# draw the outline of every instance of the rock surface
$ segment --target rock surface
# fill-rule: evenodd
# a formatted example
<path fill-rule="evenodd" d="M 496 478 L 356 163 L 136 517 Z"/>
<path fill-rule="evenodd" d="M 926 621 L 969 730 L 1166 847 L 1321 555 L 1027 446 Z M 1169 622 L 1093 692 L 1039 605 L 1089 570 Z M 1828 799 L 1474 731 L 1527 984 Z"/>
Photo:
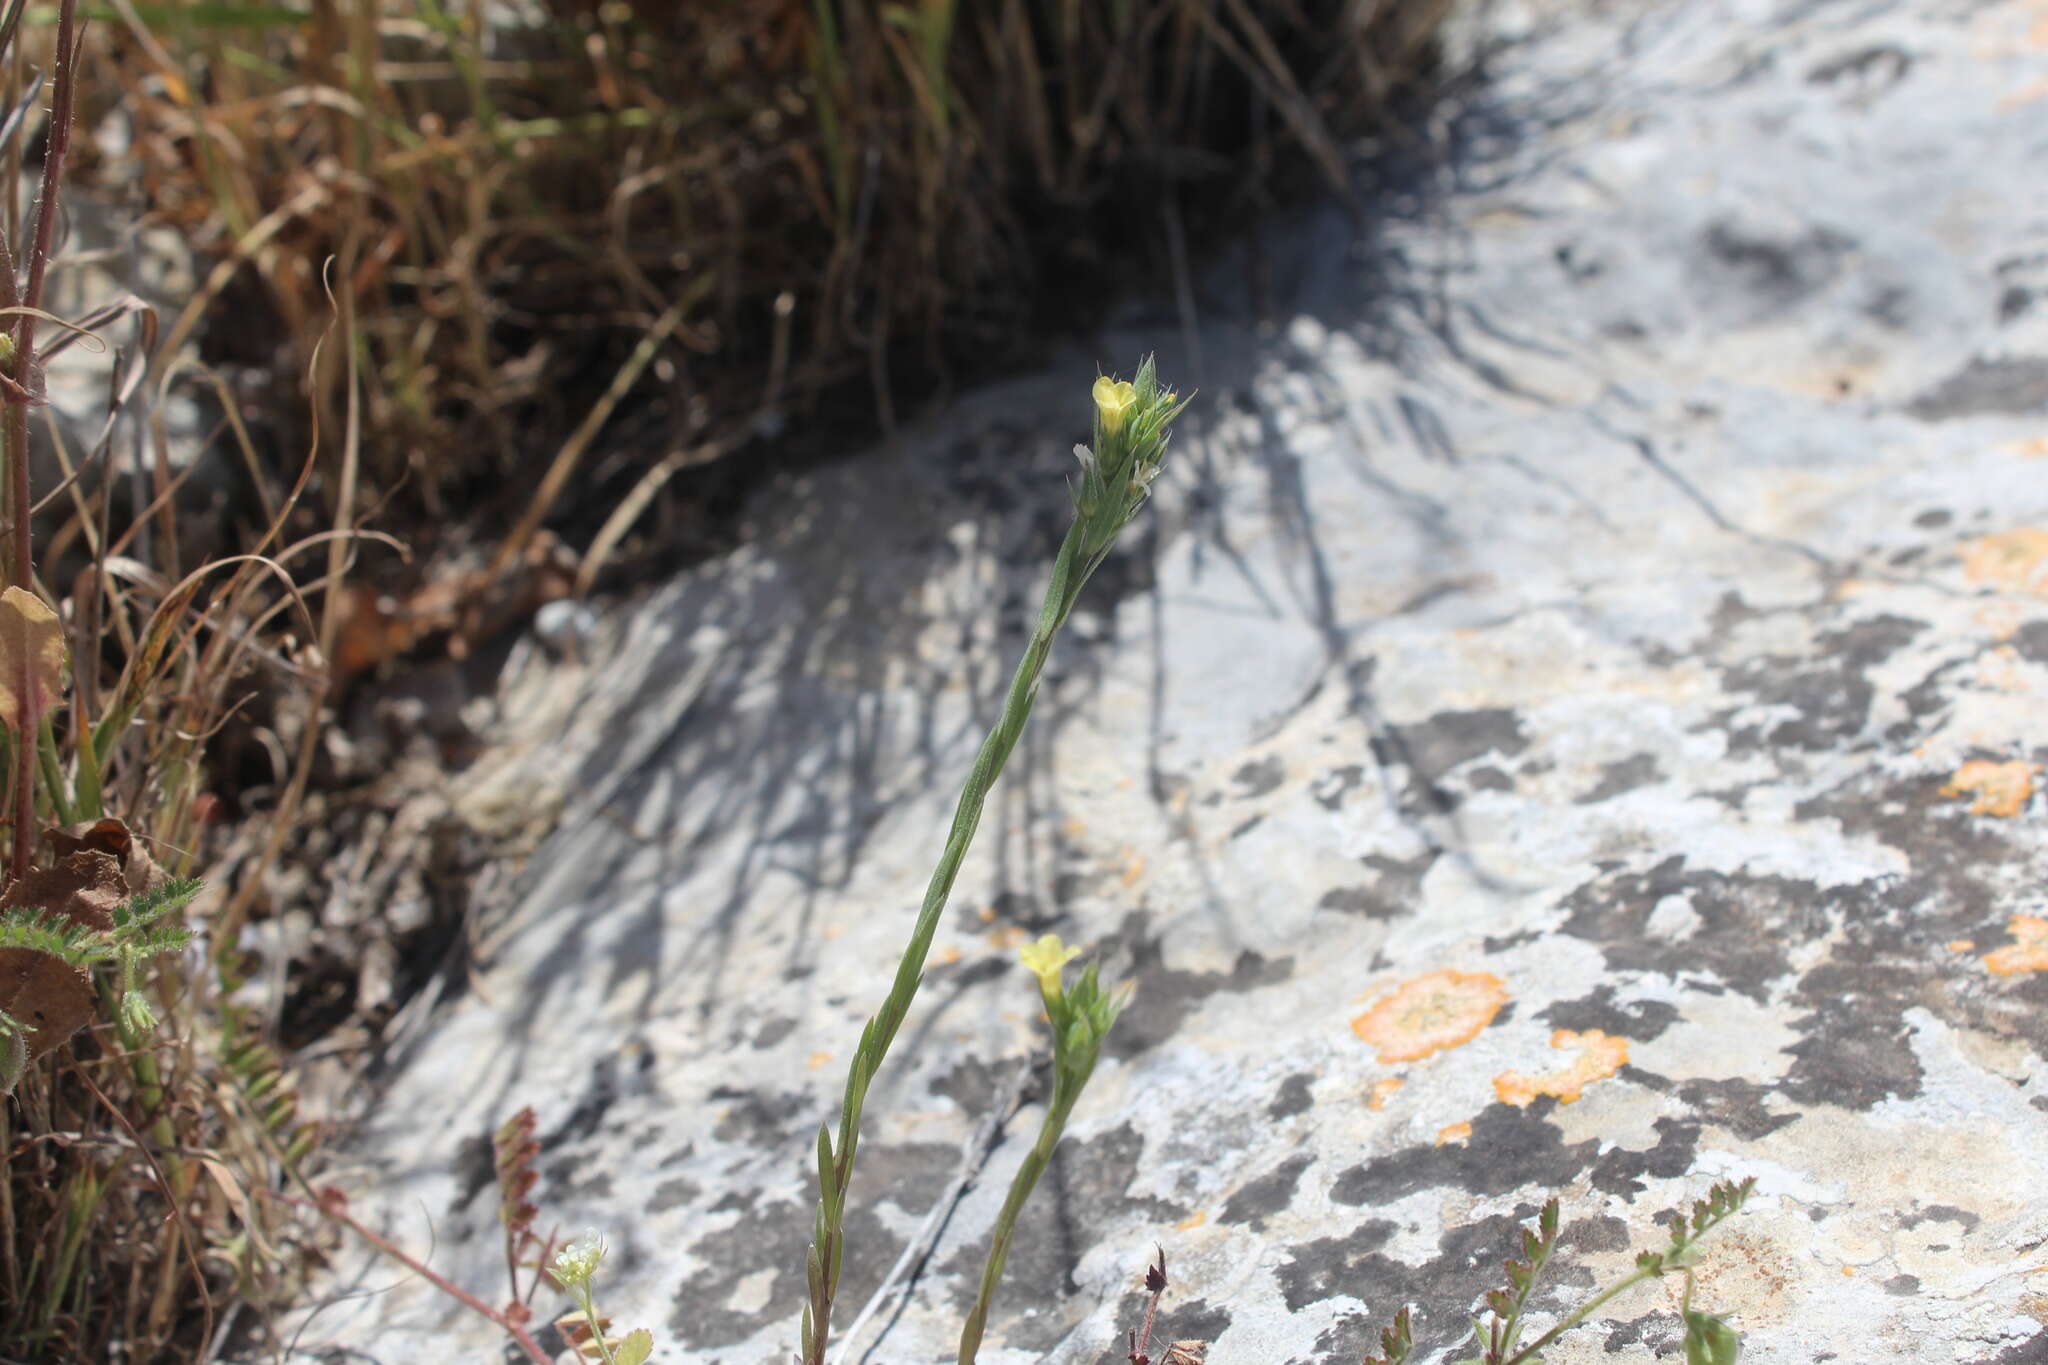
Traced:
<path fill-rule="evenodd" d="M 477 823 L 558 822 L 477 929 L 481 966 L 399 1049 L 355 1147 L 357 1208 L 487 1299 L 504 1293 L 486 1135 L 522 1104 L 540 1111 L 544 1206 L 565 1227 L 609 1230 L 599 1301 L 620 1325 L 655 1328 L 659 1361 L 786 1360 L 797 1344 L 812 1142 L 885 981 L 1065 524 L 1064 478 L 1093 372 L 1157 345 L 1163 374 L 1203 388 L 1154 505 L 1091 586 L 945 919 L 922 998 L 869 1104 L 842 1295 L 842 1327 L 924 1222 L 974 1129 L 1042 1043 L 1019 942 L 1056 930 L 1138 991 L 1020 1233 L 982 1358 L 993 1365 L 1116 1358 L 1155 1243 L 1173 1273 L 1159 1339 L 1209 1338 L 1211 1362 L 1358 1361 L 1374 1325 L 1414 1302 L 1422 1340 L 1445 1346 L 1546 1194 L 1563 1196 L 1566 1254 L 1539 1308 L 1555 1315 L 1663 1238 L 1654 1216 L 1719 1179 L 1755 1175 L 1759 1197 L 1709 1248 L 1699 1293 L 1745 1329 L 1750 1362 L 2048 1360 L 2048 848 L 2036 784 L 2048 745 L 2048 216 L 2048 11 L 2029 3 L 1696 3 L 1540 6 L 1473 19 L 1472 41 L 1502 41 L 1488 83 L 1442 115 L 1426 161 L 1377 172 L 1371 232 L 1319 215 L 1268 235 L 1283 324 L 1261 336 L 1225 273 L 1201 300 L 1200 354 L 1141 317 L 1093 353 L 963 400 L 891 448 L 762 497 L 751 547 L 601 622 L 582 660 L 512 669 L 500 741 L 463 798 Z M 948 1222 L 906 1308 L 868 1325 L 849 1360 L 948 1359 L 1000 1198 L 1039 1116 L 1027 1101 Z M 495 1331 L 386 1262 L 364 1262 L 298 1340 L 375 1361 L 497 1358 Z M 1675 1285 L 1617 1298 L 1552 1361 L 1671 1359 L 1679 1337 Z"/>

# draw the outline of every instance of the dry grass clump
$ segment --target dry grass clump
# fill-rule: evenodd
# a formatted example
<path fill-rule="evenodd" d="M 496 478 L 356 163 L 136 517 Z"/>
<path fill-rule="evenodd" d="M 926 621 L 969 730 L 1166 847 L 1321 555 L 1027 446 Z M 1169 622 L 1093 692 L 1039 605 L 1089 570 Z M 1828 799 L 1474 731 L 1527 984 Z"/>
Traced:
<path fill-rule="evenodd" d="M 0 8 L 0 425 L 0 772 L 0 817 L 11 851 L 0 896 L 0 1360 L 176 1360 L 210 1356 L 249 1308 L 290 1301 L 310 1242 L 304 1214 L 269 1197 L 295 1177 L 314 1140 L 241 965 L 241 901 L 218 892 L 193 905 L 217 803 L 206 779 L 207 744 L 265 675 L 317 694 L 324 674 L 310 640 L 332 641 L 338 617 L 330 608 L 353 542 L 345 497 L 331 530 L 305 539 L 290 533 L 313 469 L 310 458 L 264 512 L 241 552 L 198 564 L 179 536 L 181 484 L 194 466 L 173 461 L 161 416 L 177 374 L 159 318 L 143 300 L 118 295 L 69 307 L 81 261 L 65 253 L 74 107 L 99 72 L 81 54 L 76 0 L 42 11 L 8 0 Z M 49 362 L 74 344 L 106 353 L 100 411 L 87 414 L 85 445 L 73 444 L 49 403 Z M 302 788 L 313 728 L 296 757 L 279 754 L 288 790 Z M 208 460 L 233 459 L 238 428 L 228 422 Z M 290 794 L 274 812 L 281 827 L 294 819 Z"/>
<path fill-rule="evenodd" d="M 507 563 L 551 517 L 602 559 L 672 477 L 765 437 L 806 433 L 812 445 L 844 450 L 904 400 L 1004 361 L 1032 334 L 1087 321 L 1138 259 L 1185 261 L 1187 243 L 1241 222 L 1302 172 L 1342 184 L 1341 138 L 1377 120 L 1422 71 L 1449 0 L 916 0 L 302 0 L 268 6 L 124 5 L 99 34 L 124 74 L 112 105 L 130 151 L 99 168 L 225 263 L 209 283 L 207 355 L 296 384 L 325 311 L 319 263 L 332 254 L 361 314 L 368 485 L 401 527 L 477 510 Z M 316 396 L 330 422 L 341 412 L 338 370 L 328 366 Z M 592 439 L 622 409 L 634 429 Z"/>

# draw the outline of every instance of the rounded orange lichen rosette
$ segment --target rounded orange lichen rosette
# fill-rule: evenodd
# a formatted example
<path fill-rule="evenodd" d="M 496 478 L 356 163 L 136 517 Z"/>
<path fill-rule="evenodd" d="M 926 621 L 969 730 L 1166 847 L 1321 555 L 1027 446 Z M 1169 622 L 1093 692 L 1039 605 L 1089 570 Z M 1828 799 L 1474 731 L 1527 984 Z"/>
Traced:
<path fill-rule="evenodd" d="M 1509 998 L 1504 982 L 1490 974 L 1441 969 L 1403 984 L 1351 1022 L 1355 1034 L 1376 1048 L 1380 1063 L 1412 1061 L 1468 1042 L 1489 1024 Z"/>

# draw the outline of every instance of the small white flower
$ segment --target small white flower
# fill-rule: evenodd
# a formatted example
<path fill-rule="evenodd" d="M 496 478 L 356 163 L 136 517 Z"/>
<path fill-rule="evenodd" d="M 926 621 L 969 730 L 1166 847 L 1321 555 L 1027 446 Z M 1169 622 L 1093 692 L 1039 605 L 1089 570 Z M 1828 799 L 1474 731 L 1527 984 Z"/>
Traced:
<path fill-rule="evenodd" d="M 557 1252 L 551 1267 L 554 1278 L 566 1289 L 587 1285 L 607 1252 L 605 1240 L 599 1231 L 593 1229 Z"/>

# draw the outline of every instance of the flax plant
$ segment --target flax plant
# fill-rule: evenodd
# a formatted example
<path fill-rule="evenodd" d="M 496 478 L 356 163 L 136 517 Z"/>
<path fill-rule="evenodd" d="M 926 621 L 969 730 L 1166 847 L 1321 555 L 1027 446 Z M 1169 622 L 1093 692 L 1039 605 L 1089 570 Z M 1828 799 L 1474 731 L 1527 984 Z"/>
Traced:
<path fill-rule="evenodd" d="M 1000 1212 L 974 1305 L 962 1329 L 957 1365 L 973 1365 L 984 1333 L 988 1314 L 1021 1210 L 1052 1157 L 1073 1107 L 1094 1069 L 1103 1040 L 1129 999 L 1129 992 L 1106 993 L 1099 984 L 1096 964 L 1089 964 L 1071 992 L 1064 987 L 1063 968 L 1080 950 L 1065 946 L 1056 935 L 1047 935 L 1021 952 L 1025 964 L 1038 978 L 1040 992 L 1053 1038 L 1053 1090 L 1037 1139 L 1015 1176 Z"/>
<path fill-rule="evenodd" d="M 988 795 L 1027 722 L 1053 641 L 1086 583 L 1145 500 L 1162 464 L 1172 422 L 1185 407 L 1185 400 L 1159 387 L 1152 358 L 1146 357 L 1130 382 L 1099 377 L 1092 391 L 1095 407 L 1093 445 L 1075 447 L 1082 469 L 1072 492 L 1076 515 L 1054 561 L 1040 616 L 1009 686 L 1000 717 L 982 745 L 959 800 L 951 827 L 887 997 L 864 1029 L 848 1070 L 836 1140 L 828 1124 L 820 1126 L 817 1149 L 820 1189 L 807 1265 L 808 1296 L 802 1324 L 803 1365 L 824 1365 L 843 1255 L 845 1213 L 866 1094 L 917 993 L 926 957 Z M 968 1332 L 976 1343 L 1000 1259 L 1000 1242 Z M 1096 1041 L 1115 1013 L 1094 988 L 1092 971 L 1085 978 L 1094 994 L 1090 1024 L 1101 1015 Z M 1068 1076 L 1067 1110 L 1088 1074 L 1085 1067 Z M 1020 1207 L 1036 1172 L 1011 1196 Z M 961 1360 L 972 1360 L 973 1343 L 963 1336 Z M 1054 1108 L 1062 1125 L 1065 1115 L 1057 1082 Z M 1065 1000 L 1079 1002 L 1079 991 Z"/>

